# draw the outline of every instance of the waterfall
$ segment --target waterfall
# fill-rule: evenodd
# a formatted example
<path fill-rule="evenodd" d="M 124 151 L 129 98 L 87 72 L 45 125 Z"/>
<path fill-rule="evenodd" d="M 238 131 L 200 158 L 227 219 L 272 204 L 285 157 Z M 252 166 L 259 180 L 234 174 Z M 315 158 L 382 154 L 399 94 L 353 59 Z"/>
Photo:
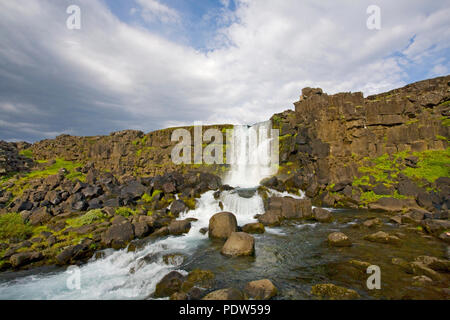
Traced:
<path fill-rule="evenodd" d="M 271 121 L 266 121 L 252 126 L 240 125 L 234 127 L 233 141 L 229 147 L 231 156 L 231 168 L 223 183 L 236 187 L 245 188 L 257 187 L 262 179 L 274 175 L 278 169 L 278 136 L 275 131 L 271 131 Z"/>
<path fill-rule="evenodd" d="M 198 246 L 208 240 L 208 236 L 200 233 L 200 229 L 208 226 L 210 217 L 216 213 L 222 211 L 219 204 L 223 203 L 223 210 L 233 212 L 236 216 L 239 226 L 255 221 L 254 215 L 264 213 L 263 201 L 256 191 L 257 186 L 262 179 L 276 173 L 278 161 L 274 161 L 272 149 L 278 150 L 278 136 L 271 131 L 271 122 L 267 121 L 253 126 L 235 126 L 233 142 L 231 146 L 231 168 L 223 182 L 237 188 L 222 192 L 219 199 L 215 199 L 213 191 L 205 192 L 197 202 L 197 208 L 182 214 L 179 219 L 196 218 L 189 233 L 181 236 L 171 236 L 150 242 L 143 248 L 135 252 L 129 252 L 125 249 L 117 251 L 109 249 L 104 251 L 105 257 L 95 260 L 94 258 L 86 264 L 80 267 L 79 271 L 81 278 L 79 289 L 70 289 L 67 285 L 67 281 L 71 275 L 64 271 L 60 271 L 48 274 L 38 274 L 0 283 L 0 299 L 145 299 L 154 291 L 157 283 L 168 273 L 173 270 L 184 271 L 179 269 L 180 265 L 167 265 L 163 260 L 164 254 L 179 253 L 188 256 L 194 253 Z"/>

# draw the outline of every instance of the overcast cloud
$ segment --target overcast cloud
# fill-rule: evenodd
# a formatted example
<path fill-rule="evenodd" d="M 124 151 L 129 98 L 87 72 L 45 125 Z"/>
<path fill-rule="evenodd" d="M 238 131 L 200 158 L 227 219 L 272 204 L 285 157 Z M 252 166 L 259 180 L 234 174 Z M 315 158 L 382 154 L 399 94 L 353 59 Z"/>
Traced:
<path fill-rule="evenodd" d="M 177 7 L 174 1 L 136 0 L 131 7 L 119 15 L 111 7 L 111 2 L 96 0 L 73 1 L 59 0 L 0 0 L 0 139 L 35 141 L 65 133 L 75 135 L 96 135 L 124 129 L 138 129 L 146 132 L 170 126 L 192 125 L 195 120 L 207 123 L 252 123 L 268 119 L 272 114 L 292 107 L 305 86 L 321 87 L 327 92 L 362 91 L 367 95 L 399 87 L 413 81 L 449 74 L 450 32 L 450 1 L 301 1 L 297 0 L 269 1 L 262 0 L 218 1 L 217 7 L 204 13 L 199 23 L 205 30 L 215 27 L 211 38 L 191 27 L 196 23 Z M 66 9 L 71 3 L 81 7 L 81 30 L 67 30 L 66 25 Z M 368 30 L 366 9 L 371 3 L 381 7 L 382 30 Z M 197 36 L 204 45 L 200 48 L 187 40 Z M 152 25 L 140 23 L 139 19 Z"/>

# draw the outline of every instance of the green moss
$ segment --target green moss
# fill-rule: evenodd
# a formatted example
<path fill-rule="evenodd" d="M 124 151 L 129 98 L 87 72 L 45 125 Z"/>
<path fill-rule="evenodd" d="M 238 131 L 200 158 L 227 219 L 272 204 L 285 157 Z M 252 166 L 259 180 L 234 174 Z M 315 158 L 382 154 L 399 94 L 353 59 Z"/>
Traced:
<path fill-rule="evenodd" d="M 11 238 L 18 238 L 23 240 L 27 238 L 31 235 L 33 231 L 32 227 L 27 224 L 25 224 L 20 214 L 16 213 L 8 213 L 0 215 L 0 240 L 8 240 Z"/>
<path fill-rule="evenodd" d="M 440 135 L 436 135 L 436 137 L 438 140 L 447 141 L 449 140 L 445 137 Z"/>
<path fill-rule="evenodd" d="M 401 195 L 396 191 L 395 191 L 393 195 L 378 195 L 373 192 L 373 191 L 369 191 L 361 194 L 360 199 L 363 203 L 370 203 L 375 202 L 380 199 L 388 197 L 389 198 L 404 199 L 408 198 L 408 197 Z"/>
<path fill-rule="evenodd" d="M 195 198 L 182 198 L 181 200 L 183 201 L 190 210 L 194 210 L 196 207 L 196 202 Z"/>
<path fill-rule="evenodd" d="M 421 152 L 416 152 L 412 154 L 420 159 L 417 164 L 417 168 L 411 168 L 409 167 L 402 171 L 404 174 L 412 178 L 423 179 L 433 182 L 440 177 L 450 177 L 450 147 L 445 150 L 429 150 Z"/>
<path fill-rule="evenodd" d="M 31 149 L 26 149 L 22 150 L 18 153 L 21 155 L 31 159 L 33 158 L 33 153 Z"/>
<path fill-rule="evenodd" d="M 91 210 L 82 216 L 77 218 L 71 219 L 66 220 L 66 222 L 70 227 L 77 228 L 82 226 L 91 224 L 95 222 L 103 221 L 108 217 L 99 209 L 94 209 L 96 210 Z"/>
<path fill-rule="evenodd" d="M 446 117 L 442 117 L 444 118 L 441 118 L 442 122 L 442 125 L 448 127 L 450 126 L 450 118 Z"/>
<path fill-rule="evenodd" d="M 136 211 L 130 208 L 126 207 L 119 207 L 121 208 L 117 208 L 115 212 L 118 215 L 120 215 L 126 218 L 127 218 L 132 215 L 136 215 L 137 213 Z"/>

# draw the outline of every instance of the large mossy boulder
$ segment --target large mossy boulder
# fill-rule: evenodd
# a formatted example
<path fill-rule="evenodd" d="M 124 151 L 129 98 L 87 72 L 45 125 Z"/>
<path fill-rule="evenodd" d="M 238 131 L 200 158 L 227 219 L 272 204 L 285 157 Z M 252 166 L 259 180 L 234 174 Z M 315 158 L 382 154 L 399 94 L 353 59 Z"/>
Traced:
<path fill-rule="evenodd" d="M 234 214 L 229 212 L 221 212 L 212 216 L 209 221 L 209 237 L 212 238 L 223 239 L 227 239 L 232 233 L 237 231 L 238 227 L 236 218 Z"/>

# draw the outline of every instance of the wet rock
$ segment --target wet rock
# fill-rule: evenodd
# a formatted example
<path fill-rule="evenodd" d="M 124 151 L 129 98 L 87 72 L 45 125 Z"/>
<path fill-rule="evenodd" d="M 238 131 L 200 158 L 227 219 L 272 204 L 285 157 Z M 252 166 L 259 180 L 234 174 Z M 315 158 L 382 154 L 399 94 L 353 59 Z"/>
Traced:
<path fill-rule="evenodd" d="M 147 223 L 143 222 L 135 222 L 134 224 L 133 222 L 134 233 L 137 238 L 141 238 L 145 237 L 150 234 L 150 230 L 151 231 Z"/>
<path fill-rule="evenodd" d="M 150 235 L 153 237 L 163 237 L 169 235 L 169 228 L 166 226 L 165 226 L 158 229 Z"/>
<path fill-rule="evenodd" d="M 233 288 L 226 288 L 228 289 L 223 289 L 215 291 L 212 292 L 205 296 L 202 300 L 244 300 L 244 296 L 242 292 L 240 290 Z"/>
<path fill-rule="evenodd" d="M 17 268 L 24 266 L 37 261 L 41 260 L 43 257 L 42 253 L 38 252 L 20 252 L 22 253 L 17 253 L 12 255 L 10 258 L 10 262 L 12 266 L 12 267 Z"/>
<path fill-rule="evenodd" d="M 178 253 L 175 253 L 171 254 L 167 254 L 163 256 L 163 262 L 168 265 L 175 266 L 179 266 L 184 262 L 185 258 L 186 257 L 182 254 Z"/>
<path fill-rule="evenodd" d="M 331 284 L 319 284 L 312 287 L 311 293 L 321 299 L 340 300 L 348 300 L 357 299 L 360 297 L 358 293 L 353 290 Z"/>
<path fill-rule="evenodd" d="M 213 287 L 215 282 L 215 276 L 213 272 L 209 270 L 206 270 L 196 269 L 192 271 L 191 271 L 186 278 L 182 286 L 182 290 L 185 292 L 189 292 L 193 287 L 196 287 L 205 289 L 209 289 Z"/>
<path fill-rule="evenodd" d="M 339 247 L 348 247 L 352 245 L 352 244 L 348 236 L 343 233 L 339 232 L 335 232 L 328 235 L 328 242 L 330 246 Z"/>
<path fill-rule="evenodd" d="M 171 235 L 180 235 L 186 233 L 188 233 L 191 227 L 191 224 L 189 220 L 175 220 L 170 223 L 168 227 L 168 230 Z"/>
<path fill-rule="evenodd" d="M 180 292 L 175 292 L 177 293 L 174 293 L 170 296 L 170 300 L 188 300 L 189 298 L 187 294 L 188 293 Z"/>
<path fill-rule="evenodd" d="M 274 226 L 279 225 L 282 219 L 282 216 L 280 211 L 272 210 L 268 210 L 263 214 L 258 217 L 258 221 L 264 225 L 267 226 Z"/>
<path fill-rule="evenodd" d="M 392 264 L 399 266 L 404 272 L 411 274 L 413 273 L 412 265 L 405 260 L 401 258 L 400 258 L 395 257 L 391 259 Z"/>
<path fill-rule="evenodd" d="M 371 228 L 373 227 L 382 225 L 382 221 L 378 218 L 374 218 L 374 219 L 367 220 L 362 224 L 366 227 Z"/>
<path fill-rule="evenodd" d="M 390 221 L 395 222 L 393 223 L 401 224 L 402 222 L 402 217 L 399 215 L 391 217 L 390 216 Z"/>
<path fill-rule="evenodd" d="M 398 244 L 400 243 L 400 239 L 396 236 L 390 235 L 388 233 L 381 231 L 365 236 L 364 239 L 373 242 L 381 243 L 386 244 Z"/>
<path fill-rule="evenodd" d="M 255 251 L 255 242 L 253 236 L 243 232 L 233 232 L 225 243 L 221 251 L 223 255 L 232 257 L 237 256 L 249 256 L 254 255 Z"/>
<path fill-rule="evenodd" d="M 181 200 L 176 200 L 174 201 L 173 201 L 170 207 L 170 211 L 175 215 L 177 216 L 181 213 L 187 210 L 188 209 L 185 203 Z"/>
<path fill-rule="evenodd" d="M 156 286 L 154 297 L 159 298 L 168 297 L 175 293 L 180 292 L 185 277 L 181 274 L 179 272 L 173 271 L 172 271 L 162 278 L 162 279 Z"/>
<path fill-rule="evenodd" d="M 56 260 L 58 264 L 63 265 L 68 264 L 72 262 L 88 258 L 92 255 L 92 251 L 90 249 L 88 244 L 79 244 L 77 245 L 69 246 L 56 256 Z"/>
<path fill-rule="evenodd" d="M 237 222 L 236 218 L 233 213 L 227 212 L 221 212 L 212 216 L 209 221 L 209 238 L 227 239 L 232 233 L 237 231 Z"/>
<path fill-rule="evenodd" d="M 245 286 L 244 291 L 250 299 L 251 298 L 257 300 L 268 300 L 277 295 L 277 289 L 271 281 L 267 279 L 262 279 L 264 280 L 259 280 L 250 282 Z"/>
<path fill-rule="evenodd" d="M 445 231 L 447 232 L 444 232 L 439 235 L 439 239 L 440 239 L 448 243 L 450 243 L 450 231 Z"/>
<path fill-rule="evenodd" d="M 333 217 L 330 211 L 327 210 L 322 208 L 314 208 L 313 211 L 313 218 L 317 221 L 324 223 L 331 222 L 333 219 Z"/>
<path fill-rule="evenodd" d="M 405 223 L 419 223 L 422 219 L 423 221 L 425 214 L 428 212 L 421 210 L 412 210 L 402 215 L 402 222 Z"/>
<path fill-rule="evenodd" d="M 450 261 L 448 260 L 441 259 L 436 257 L 428 256 L 420 256 L 415 259 L 415 261 L 422 263 L 428 267 L 436 271 L 441 272 L 445 272 L 449 273 L 450 271 Z"/>
<path fill-rule="evenodd" d="M 421 222 L 421 224 L 428 233 L 433 234 L 439 234 L 446 230 L 450 229 L 450 220 L 427 219 L 426 219 Z"/>
<path fill-rule="evenodd" d="M 367 269 L 371 264 L 368 262 L 356 260 L 350 260 L 349 262 L 351 265 L 364 272 L 366 272 Z"/>
<path fill-rule="evenodd" d="M 429 284 L 430 284 L 434 281 L 432 279 L 424 275 L 420 275 L 422 276 L 417 276 L 413 277 L 413 282 L 411 283 L 415 286 L 423 286 Z"/>
<path fill-rule="evenodd" d="M 200 233 L 204 235 L 208 232 L 208 228 L 201 228 L 199 231 Z"/>
<path fill-rule="evenodd" d="M 242 231 L 251 234 L 261 234 L 265 232 L 265 228 L 263 224 L 261 223 L 251 223 L 247 224 L 242 227 Z"/>
<path fill-rule="evenodd" d="M 134 236 L 134 232 L 132 224 L 128 222 L 123 222 L 125 223 L 115 224 L 108 228 L 102 235 L 102 243 L 107 246 L 111 246 L 114 248 L 124 248 L 129 241 L 133 240 Z"/>
<path fill-rule="evenodd" d="M 424 275 L 434 280 L 439 281 L 443 280 L 444 279 L 442 275 L 430 268 L 426 265 L 424 263 L 417 261 L 415 261 L 411 263 L 411 267 L 413 271 L 413 273 L 420 276 L 420 275 Z"/>

